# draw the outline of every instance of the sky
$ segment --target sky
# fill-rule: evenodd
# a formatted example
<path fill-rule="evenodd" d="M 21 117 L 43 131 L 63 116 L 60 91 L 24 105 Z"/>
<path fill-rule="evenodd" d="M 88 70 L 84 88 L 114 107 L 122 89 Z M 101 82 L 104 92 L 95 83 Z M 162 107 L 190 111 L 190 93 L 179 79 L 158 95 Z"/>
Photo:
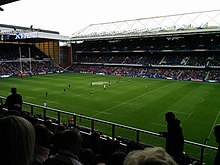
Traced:
<path fill-rule="evenodd" d="M 163 16 L 173 14 L 177 14 L 202 11 L 215 10 L 220 9 L 220 4 L 219 0 L 149 0 L 82 0 L 22 0 L 1 6 L 5 10 L 2 12 L 0 12 L 0 24 L 14 25 L 19 26 L 29 27 L 33 24 L 33 28 L 49 30 L 56 31 L 63 35 L 70 36 L 74 33 L 82 29 L 91 24 L 100 23 L 119 21 L 135 19 L 142 18 L 146 18 L 158 16 Z"/>

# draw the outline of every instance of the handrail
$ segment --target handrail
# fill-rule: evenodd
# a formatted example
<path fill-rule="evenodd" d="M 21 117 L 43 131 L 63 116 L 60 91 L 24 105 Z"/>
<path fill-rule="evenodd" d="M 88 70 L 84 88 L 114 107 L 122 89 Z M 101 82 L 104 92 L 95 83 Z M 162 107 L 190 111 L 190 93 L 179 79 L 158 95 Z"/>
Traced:
<path fill-rule="evenodd" d="M 57 120 L 59 125 L 60 123 L 60 114 L 64 114 L 73 116 L 75 118 L 73 119 L 76 119 L 76 117 L 82 118 L 91 121 L 91 132 L 95 131 L 94 130 L 94 122 L 105 123 L 103 124 L 111 125 L 112 127 L 112 131 L 111 135 L 112 139 L 115 139 L 115 127 L 126 128 L 124 129 L 135 131 L 136 133 L 136 142 L 139 143 L 139 134 L 142 133 L 151 135 L 159 137 L 164 137 L 157 133 L 153 132 L 136 128 L 119 124 L 103 120 L 90 117 L 82 115 L 83 114 L 78 114 L 65 111 L 53 108 L 43 106 L 31 103 L 25 102 L 22 103 L 31 107 L 31 112 L 33 115 L 33 107 L 42 108 L 44 120 L 47 118 L 47 111 L 52 111 L 57 113 Z M 199 143 L 187 140 L 184 140 L 184 143 L 199 147 L 201 148 L 201 153 L 200 162 L 203 162 L 204 150 L 205 149 L 216 150 L 216 152 L 218 148 L 204 144 Z M 3 105 L 3 100 L 5 100 L 5 97 L 0 96 L 0 105 Z M 76 126 L 76 120 L 75 120 L 74 121 L 74 126 Z"/>

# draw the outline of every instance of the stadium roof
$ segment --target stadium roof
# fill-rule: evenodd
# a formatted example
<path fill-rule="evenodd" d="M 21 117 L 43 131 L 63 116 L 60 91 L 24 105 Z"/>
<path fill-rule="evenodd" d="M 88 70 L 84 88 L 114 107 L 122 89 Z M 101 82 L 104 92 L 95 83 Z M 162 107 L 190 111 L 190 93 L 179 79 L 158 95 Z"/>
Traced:
<path fill-rule="evenodd" d="M 0 6 L 3 5 L 17 1 L 20 1 L 18 0 L 1 0 L 0 2 Z"/>
<path fill-rule="evenodd" d="M 35 42 L 35 41 L 44 40 L 52 40 L 67 41 L 67 42 L 71 39 L 67 36 L 64 36 L 59 34 L 59 32 L 48 30 L 38 29 L 34 29 L 32 25 L 29 27 L 24 27 L 12 25 L 0 24 L 0 36 L 1 36 L 0 40 L 2 39 L 4 35 L 12 35 L 16 36 L 15 38 L 19 39 L 19 40 Z M 0 6 L 4 5 L 10 3 L 15 2 L 20 0 L 1 0 L 0 2 Z M 4 10 L 0 7 L 0 10 L 2 11 Z"/>
<path fill-rule="evenodd" d="M 70 40 L 69 36 L 64 36 L 59 34 L 59 32 L 55 31 L 39 29 L 39 28 L 37 29 L 33 28 L 32 24 L 30 27 L 15 26 L 13 25 L 0 24 L 0 34 L 1 38 L 5 38 L 3 37 L 7 35 L 15 36 L 16 41 L 20 40 L 33 42 L 41 40 L 57 40 L 66 42 L 70 41 Z"/>
<path fill-rule="evenodd" d="M 146 18 L 142 18 L 133 20 L 127 20 L 121 21 L 111 22 L 96 24 L 92 24 L 77 32 L 73 34 L 71 40 L 73 41 L 93 39 L 115 38 L 136 37 L 143 37 L 163 35 L 179 35 L 195 33 L 220 32 L 220 10 L 212 10 L 210 11 L 206 11 L 187 13 L 171 15 Z"/>

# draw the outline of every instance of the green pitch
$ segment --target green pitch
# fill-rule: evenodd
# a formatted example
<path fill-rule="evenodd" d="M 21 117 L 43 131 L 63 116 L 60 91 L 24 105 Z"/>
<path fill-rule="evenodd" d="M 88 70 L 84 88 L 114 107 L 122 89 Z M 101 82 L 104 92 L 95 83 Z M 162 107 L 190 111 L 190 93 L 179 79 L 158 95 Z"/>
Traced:
<path fill-rule="evenodd" d="M 112 122 L 154 132 L 166 131 L 166 123 L 164 119 L 164 114 L 169 111 L 174 112 L 177 117 L 181 121 L 185 139 L 200 143 L 204 143 L 205 137 L 209 139 L 207 145 L 216 146 L 216 144 L 213 133 L 213 126 L 220 122 L 220 84 L 216 83 L 207 83 L 184 81 L 165 80 L 157 79 L 138 78 L 111 76 L 95 75 L 65 73 L 63 74 L 52 74 L 29 77 L 17 78 L 8 78 L 0 79 L 0 95 L 5 97 L 10 94 L 10 88 L 15 86 L 22 96 L 24 101 L 40 105 L 43 105 L 45 101 L 48 107 L 52 107 L 58 109 Z M 121 135 L 120 130 L 116 133 L 121 136 L 132 134 L 121 131 L 123 135 Z M 104 90 L 104 83 L 106 86 L 106 90 Z M 45 96 L 47 91 L 48 97 Z"/>

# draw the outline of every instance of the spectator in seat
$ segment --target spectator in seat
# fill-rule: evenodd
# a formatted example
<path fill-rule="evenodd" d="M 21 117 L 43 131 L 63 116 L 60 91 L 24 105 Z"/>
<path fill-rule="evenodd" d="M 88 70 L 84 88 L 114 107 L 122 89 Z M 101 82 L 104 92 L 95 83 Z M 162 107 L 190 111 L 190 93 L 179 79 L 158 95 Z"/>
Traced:
<path fill-rule="evenodd" d="M 160 132 L 160 134 L 166 138 L 166 150 L 174 159 L 178 164 L 179 162 L 180 164 L 183 153 L 184 145 L 184 139 L 182 129 L 180 124 L 181 122 L 175 116 L 173 112 L 168 112 L 165 114 L 165 118 L 167 123 L 167 132 Z"/>
<path fill-rule="evenodd" d="M 17 93 L 17 89 L 13 87 L 12 89 L 11 87 L 11 93 L 6 99 L 6 101 L 4 105 L 2 106 L 8 108 L 9 112 L 11 110 L 16 110 L 21 111 L 22 109 L 22 104 L 23 102 L 22 97 L 21 95 Z"/>
<path fill-rule="evenodd" d="M 35 134 L 34 128 L 32 124 L 27 120 L 19 116 L 9 115 L 4 117 L 0 118 L 0 133 L 1 131 L 0 138 L 0 164 L 5 165 L 30 165 L 33 160 L 34 154 Z"/>
<path fill-rule="evenodd" d="M 111 154 L 108 164 L 107 162 L 107 165 L 123 165 L 123 162 L 126 156 L 126 153 L 124 152 L 117 151 L 113 153 L 112 152 L 112 156 Z"/>
<path fill-rule="evenodd" d="M 61 137 L 63 133 L 66 129 L 66 127 L 62 125 L 59 125 L 55 130 L 55 132 L 53 136 L 51 138 L 50 155 L 54 155 L 58 152 L 61 145 L 62 140 Z"/>
<path fill-rule="evenodd" d="M 216 124 L 218 125 L 215 125 L 214 129 L 214 133 L 216 140 L 216 141 L 218 144 L 218 148 L 216 156 L 214 161 L 214 165 L 219 165 L 220 163 L 220 124 Z"/>
<path fill-rule="evenodd" d="M 48 157 L 50 152 L 50 137 L 47 129 L 45 125 L 43 124 L 36 124 L 35 126 L 34 124 L 35 134 L 35 147 L 34 160 L 32 164 L 33 165 L 39 165 L 43 164 Z"/>
<path fill-rule="evenodd" d="M 177 165 L 175 161 L 173 159 L 163 148 L 159 147 L 155 147 L 153 148 L 146 148 L 143 150 L 136 150 L 129 152 L 126 156 L 124 160 L 123 165 Z"/>
<path fill-rule="evenodd" d="M 86 143 L 88 144 L 85 144 L 86 147 L 91 149 L 93 151 L 94 155 L 97 155 L 101 153 L 103 147 L 101 141 L 101 137 L 100 132 L 96 131 L 95 131 L 93 132 L 92 133 L 90 138 Z"/>
<path fill-rule="evenodd" d="M 88 148 L 85 148 L 87 149 L 83 149 L 80 153 L 79 156 L 80 162 L 84 165 L 92 165 L 94 157 L 94 154 L 92 150 Z"/>
<path fill-rule="evenodd" d="M 81 165 L 81 163 L 79 161 L 78 156 L 77 156 L 81 148 L 82 137 L 78 129 L 68 129 L 63 132 L 61 136 L 61 141 L 60 148 L 57 154 L 56 155 L 52 155 L 45 161 L 44 165 Z"/>

